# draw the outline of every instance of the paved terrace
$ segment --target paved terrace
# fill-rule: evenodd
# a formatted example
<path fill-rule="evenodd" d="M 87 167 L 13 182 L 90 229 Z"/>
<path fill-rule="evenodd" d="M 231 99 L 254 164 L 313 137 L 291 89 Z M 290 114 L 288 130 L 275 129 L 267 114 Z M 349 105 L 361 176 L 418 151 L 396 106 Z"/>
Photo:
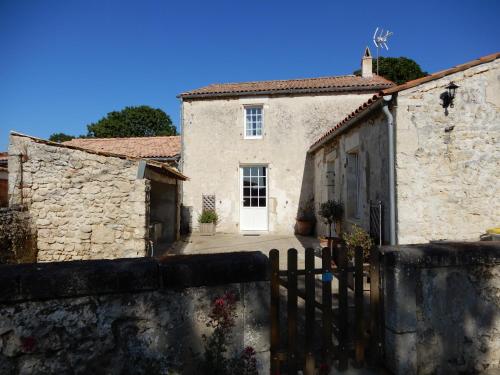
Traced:
<path fill-rule="evenodd" d="M 310 237 L 294 235 L 284 235 L 266 234 L 252 235 L 234 234 L 218 233 L 213 236 L 203 236 L 198 233 L 194 233 L 189 236 L 175 243 L 166 251 L 165 255 L 184 254 L 203 254 L 248 251 L 259 251 L 268 256 L 270 249 L 278 249 L 280 252 L 280 267 L 283 268 L 286 264 L 286 251 L 291 248 L 298 249 L 298 259 L 299 267 L 304 267 L 305 255 L 305 249 L 310 247 L 316 249 L 320 249 L 320 244 L 318 239 L 314 237 Z M 316 257 L 317 266 L 320 266 L 321 259 Z"/>

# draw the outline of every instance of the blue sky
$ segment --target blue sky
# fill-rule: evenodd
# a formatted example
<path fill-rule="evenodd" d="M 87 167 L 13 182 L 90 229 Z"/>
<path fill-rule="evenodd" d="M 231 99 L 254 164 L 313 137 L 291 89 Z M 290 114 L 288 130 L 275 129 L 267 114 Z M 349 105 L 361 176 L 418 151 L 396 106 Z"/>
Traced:
<path fill-rule="evenodd" d="M 109 112 L 127 106 L 144 104 L 163 109 L 171 116 L 175 124 L 179 124 L 179 102 L 176 96 L 180 92 L 216 82 L 280 79 L 349 74 L 358 67 L 365 45 L 372 46 L 371 37 L 377 25 L 394 31 L 387 56 L 406 56 L 414 59 L 428 72 L 440 70 L 500 50 L 498 23 L 500 0 L 347 1 L 235 0 L 222 1 L 112 0 L 59 1 L 0 0 L 0 151 L 7 148 L 9 131 L 14 130 L 45 138 L 55 132 L 85 134 L 87 124 L 98 120 Z"/>

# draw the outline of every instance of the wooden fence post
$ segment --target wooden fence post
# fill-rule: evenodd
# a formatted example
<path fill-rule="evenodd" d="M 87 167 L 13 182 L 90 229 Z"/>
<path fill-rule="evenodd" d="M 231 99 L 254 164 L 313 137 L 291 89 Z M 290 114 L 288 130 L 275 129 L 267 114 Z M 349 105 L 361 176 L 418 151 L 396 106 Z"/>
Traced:
<path fill-rule="evenodd" d="M 348 368 L 348 266 L 347 251 L 344 245 L 339 245 L 337 249 L 338 264 L 339 296 L 339 328 L 338 326 L 339 333 L 338 337 L 339 345 L 338 358 L 339 356 L 339 370 L 343 371 Z"/>
<path fill-rule="evenodd" d="M 314 249 L 308 247 L 305 251 L 305 298 L 306 296 L 305 305 L 306 318 L 305 325 L 305 358 L 304 375 L 314 375 L 315 369 L 315 360 L 313 351 L 314 341 L 315 310 L 315 296 Z"/>
<path fill-rule="evenodd" d="M 322 251 L 322 314 L 323 360 L 329 367 L 332 363 L 332 277 L 333 279 L 331 262 L 332 258 L 332 253 L 331 248 L 323 248 Z"/>
<path fill-rule="evenodd" d="M 280 371 L 280 362 L 278 353 L 280 341 L 280 333 L 279 329 L 280 321 L 280 311 L 279 278 L 279 251 L 276 249 L 272 249 L 269 254 L 271 269 L 271 305 L 270 309 L 271 331 L 270 330 L 271 338 L 270 352 L 271 358 L 271 375 L 277 375 Z"/>
<path fill-rule="evenodd" d="M 354 261 L 355 273 L 354 277 L 355 285 L 354 291 L 355 299 L 355 363 L 356 367 L 362 367 L 364 360 L 364 322 L 363 318 L 364 310 L 363 285 L 363 278 L 364 274 L 363 265 L 363 250 L 360 246 L 355 247 Z"/>
<path fill-rule="evenodd" d="M 370 365 L 375 366 L 379 364 L 381 360 L 382 344 L 382 335 L 381 331 L 382 327 L 381 304 L 380 277 L 380 259 L 379 248 L 377 247 L 370 252 L 370 326 L 370 340 L 369 357 Z"/>
<path fill-rule="evenodd" d="M 297 298 L 297 249 L 289 249 L 288 253 L 287 290 L 287 303 L 288 335 L 288 354 L 287 358 L 288 368 L 288 374 L 293 375 L 297 375 Z"/>

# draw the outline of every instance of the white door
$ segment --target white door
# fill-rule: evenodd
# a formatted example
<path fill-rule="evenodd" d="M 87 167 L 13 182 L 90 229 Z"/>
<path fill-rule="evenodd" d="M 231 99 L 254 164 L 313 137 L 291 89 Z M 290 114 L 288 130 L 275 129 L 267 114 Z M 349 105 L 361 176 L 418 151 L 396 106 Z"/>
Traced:
<path fill-rule="evenodd" d="M 240 211 L 240 230 L 245 231 L 268 231 L 268 182 L 267 167 L 263 166 L 245 166 L 240 168 L 240 193 L 241 198 Z"/>

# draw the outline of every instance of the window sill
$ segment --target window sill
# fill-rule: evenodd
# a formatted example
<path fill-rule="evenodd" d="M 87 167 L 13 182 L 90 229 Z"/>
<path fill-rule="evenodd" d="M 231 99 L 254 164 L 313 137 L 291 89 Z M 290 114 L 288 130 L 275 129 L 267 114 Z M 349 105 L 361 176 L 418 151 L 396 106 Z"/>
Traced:
<path fill-rule="evenodd" d="M 261 136 L 256 136 L 254 137 L 243 137 L 243 139 L 248 140 L 259 140 L 264 138 Z"/>

